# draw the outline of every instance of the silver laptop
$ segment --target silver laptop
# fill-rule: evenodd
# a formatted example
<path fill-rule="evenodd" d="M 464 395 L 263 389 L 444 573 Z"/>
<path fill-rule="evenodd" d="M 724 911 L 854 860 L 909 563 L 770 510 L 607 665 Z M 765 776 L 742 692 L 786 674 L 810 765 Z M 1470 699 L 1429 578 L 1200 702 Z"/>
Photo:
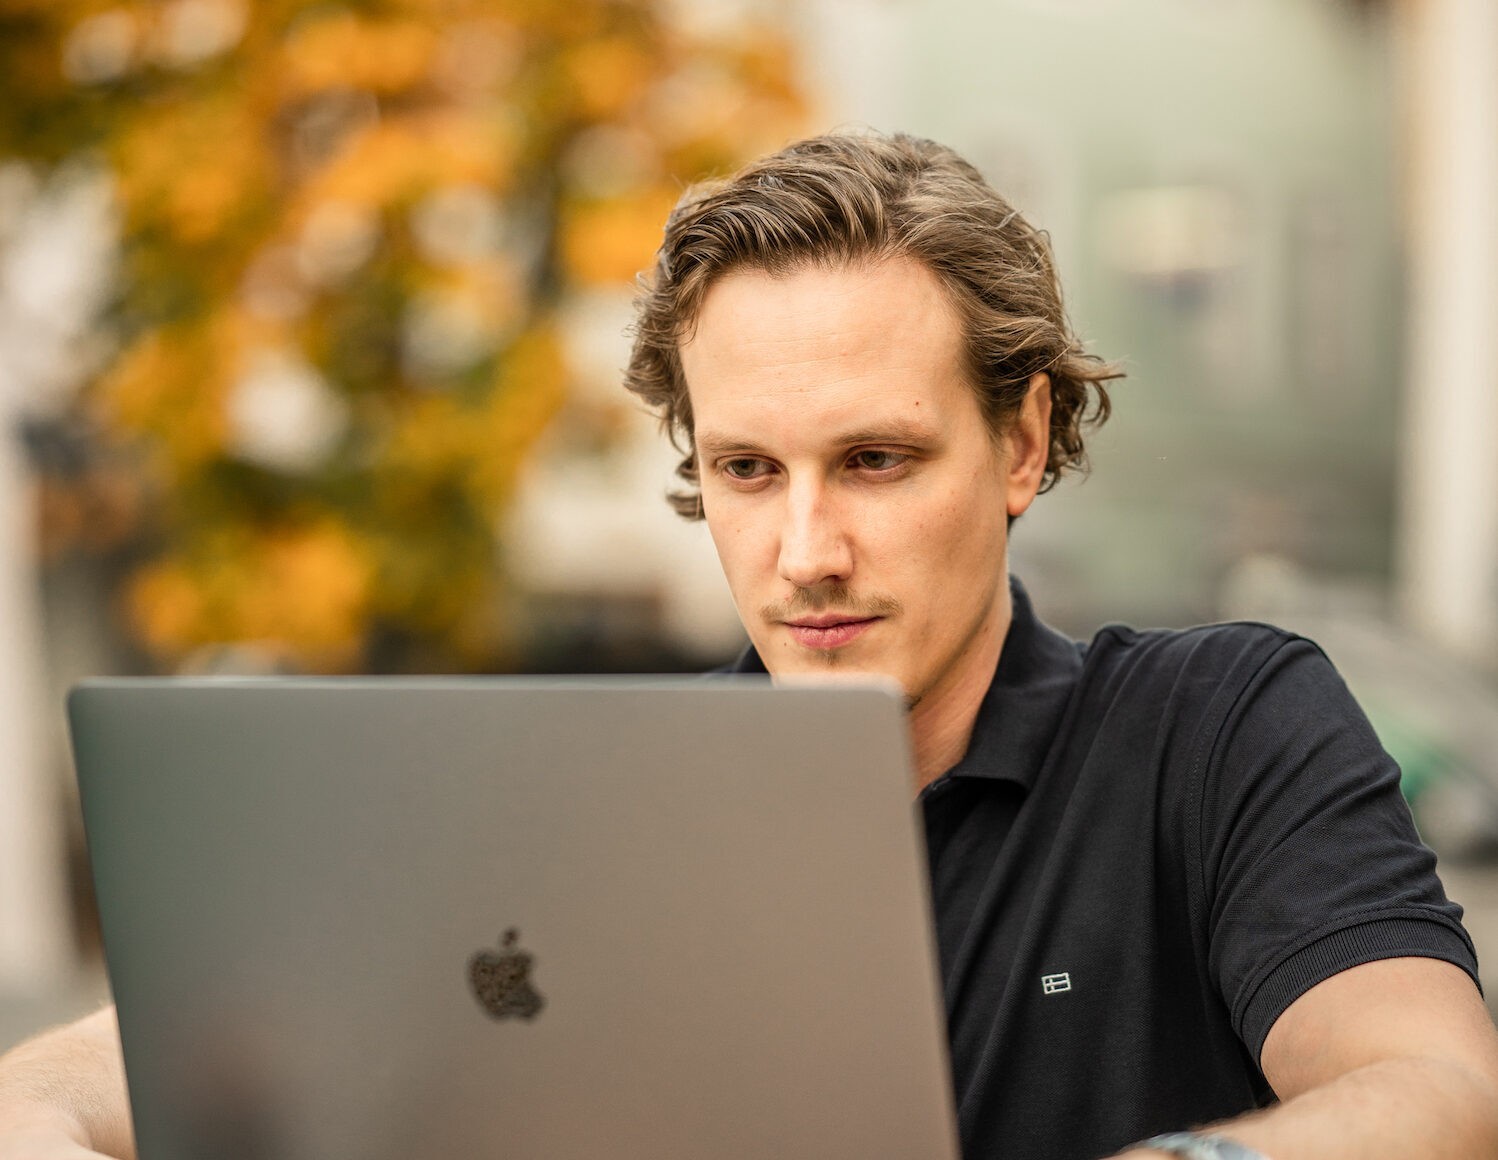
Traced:
<path fill-rule="evenodd" d="M 109 680 L 79 687 L 69 704 L 82 801 L 142 1160 L 411 1160 L 422 1157 L 569 1160 L 954 1158 L 957 1154 L 922 842 L 912 804 L 907 738 L 898 696 L 879 688 L 774 689 L 757 681 L 447 679 Z"/>

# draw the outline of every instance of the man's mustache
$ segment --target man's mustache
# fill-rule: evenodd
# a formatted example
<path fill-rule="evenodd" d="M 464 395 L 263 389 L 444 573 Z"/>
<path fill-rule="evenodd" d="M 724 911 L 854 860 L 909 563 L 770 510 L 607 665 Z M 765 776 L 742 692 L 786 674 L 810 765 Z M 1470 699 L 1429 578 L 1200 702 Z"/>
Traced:
<path fill-rule="evenodd" d="M 864 619 L 893 616 L 902 611 L 902 604 L 893 597 L 881 595 L 855 596 L 846 584 L 829 584 L 813 587 L 797 588 L 789 598 L 763 605 L 759 614 L 767 621 L 782 622 L 800 615 L 831 612 L 852 619 Z"/>

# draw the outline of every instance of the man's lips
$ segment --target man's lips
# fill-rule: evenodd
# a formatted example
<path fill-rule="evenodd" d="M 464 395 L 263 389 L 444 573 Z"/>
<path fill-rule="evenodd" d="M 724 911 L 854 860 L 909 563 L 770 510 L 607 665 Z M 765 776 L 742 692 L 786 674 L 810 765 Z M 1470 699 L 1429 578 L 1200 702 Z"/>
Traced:
<path fill-rule="evenodd" d="M 785 621 L 785 626 L 797 642 L 806 647 L 821 650 L 835 649 L 853 641 L 879 621 L 880 617 L 853 618 L 833 614 L 803 617 Z"/>

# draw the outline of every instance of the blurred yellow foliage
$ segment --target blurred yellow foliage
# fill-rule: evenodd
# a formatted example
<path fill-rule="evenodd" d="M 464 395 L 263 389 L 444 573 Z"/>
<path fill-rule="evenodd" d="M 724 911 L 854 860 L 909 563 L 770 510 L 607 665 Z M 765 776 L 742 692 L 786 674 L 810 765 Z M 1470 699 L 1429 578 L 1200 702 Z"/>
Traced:
<path fill-rule="evenodd" d="M 472 182 L 502 192 L 512 179 L 516 147 L 503 121 L 475 119 L 446 109 L 393 122 L 379 122 L 357 133 L 305 187 L 309 198 L 339 199 L 362 205 L 386 205 L 402 202 L 430 186 L 462 182 Z"/>
<path fill-rule="evenodd" d="M 207 639 L 231 639 L 227 637 L 205 637 L 207 617 L 208 592 L 199 579 L 175 560 L 163 559 L 148 564 L 136 572 L 127 589 L 127 610 L 146 647 L 161 655 L 186 655 Z"/>
<path fill-rule="evenodd" d="M 584 203 L 569 208 L 563 219 L 562 247 L 563 259 L 568 273 L 582 285 L 598 285 L 625 281 L 647 265 L 660 241 L 665 221 L 678 195 L 676 189 L 658 187 L 606 201 Z"/>
<path fill-rule="evenodd" d="M 269 529 L 243 542 L 219 536 L 193 554 L 172 555 L 147 565 L 134 576 L 127 591 L 127 608 L 147 647 L 164 656 L 181 656 L 228 642 L 255 644 L 271 656 L 299 666 L 338 671 L 355 667 L 361 655 L 375 572 L 366 545 L 338 524 L 326 521 L 309 526 Z"/>
<path fill-rule="evenodd" d="M 88 156 L 112 172 L 122 228 L 119 290 L 107 336 L 117 351 L 76 406 L 141 478 L 106 502 L 72 496 L 64 479 L 45 488 L 48 552 L 110 552 L 131 562 L 120 603 L 134 637 L 167 668 L 214 647 L 251 643 L 298 669 L 488 667 L 503 660 L 503 547 L 497 530 L 527 455 L 568 395 L 570 374 L 555 320 L 570 294 L 630 282 L 649 259 L 681 185 L 799 133 L 803 116 L 789 41 L 766 22 L 701 37 L 675 25 L 667 0 L 394 0 L 378 5 L 294 0 L 0 0 L 0 159 L 19 158 L 42 170 Z M 120 526 L 85 534 L 83 513 L 102 513 Z"/>
<path fill-rule="evenodd" d="M 640 46 L 623 35 L 578 43 L 565 57 L 566 80 L 574 95 L 581 115 L 588 118 L 603 120 L 619 117 L 645 92 L 650 82 L 653 69 L 660 63 L 652 60 Z"/>
<path fill-rule="evenodd" d="M 114 169 L 120 200 L 136 229 L 164 228 L 187 247 L 202 243 L 220 234 L 257 194 L 265 197 L 272 159 L 262 145 L 259 125 L 247 108 L 225 99 L 204 100 L 183 113 L 172 109 L 151 109 L 123 127 L 115 143 L 117 163 Z"/>
<path fill-rule="evenodd" d="M 176 477 L 193 471 L 221 452 L 225 439 L 223 396 L 234 350 L 226 349 L 224 328 L 209 326 L 164 328 L 141 335 L 105 373 L 98 383 L 96 396 L 101 414 L 114 423 L 121 434 L 144 436 L 146 445 Z"/>
<path fill-rule="evenodd" d="M 427 80 L 439 41 L 438 31 L 430 23 L 415 19 L 377 20 L 334 9 L 294 27 L 282 46 L 280 79 L 289 95 L 301 97 L 333 89 L 369 90 L 376 93 L 399 94 Z"/>

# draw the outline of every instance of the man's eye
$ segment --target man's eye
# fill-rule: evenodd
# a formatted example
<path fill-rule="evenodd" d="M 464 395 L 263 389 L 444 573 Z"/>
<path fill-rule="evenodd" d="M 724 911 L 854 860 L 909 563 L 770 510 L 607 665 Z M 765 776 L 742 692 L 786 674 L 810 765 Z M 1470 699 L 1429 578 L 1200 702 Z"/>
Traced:
<path fill-rule="evenodd" d="M 908 456 L 897 452 L 885 450 L 866 450 L 855 453 L 851 461 L 856 467 L 872 471 L 885 471 L 900 466 L 907 460 Z"/>
<path fill-rule="evenodd" d="M 764 464 L 761 460 L 746 458 L 728 459 L 723 465 L 724 473 L 735 479 L 746 480 L 753 479 L 763 473 Z"/>

